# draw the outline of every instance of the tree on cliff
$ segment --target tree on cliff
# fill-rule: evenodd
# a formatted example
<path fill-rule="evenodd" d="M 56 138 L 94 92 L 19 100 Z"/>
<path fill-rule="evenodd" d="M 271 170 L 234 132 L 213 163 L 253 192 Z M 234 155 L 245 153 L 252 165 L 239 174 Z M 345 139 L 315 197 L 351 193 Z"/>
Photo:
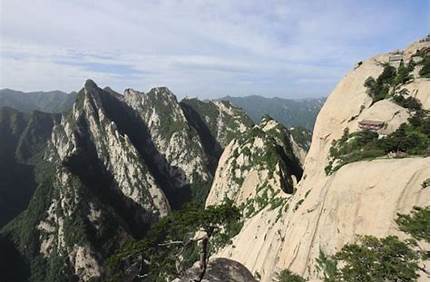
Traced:
<path fill-rule="evenodd" d="M 195 207 L 189 207 L 182 211 L 174 212 L 170 215 L 162 219 L 152 227 L 145 239 L 137 241 L 129 242 L 124 245 L 120 251 L 109 259 L 109 266 L 111 278 L 124 278 L 128 273 L 135 278 L 139 278 L 143 281 L 165 281 L 182 275 L 186 269 L 192 265 L 195 261 L 199 261 L 200 272 L 195 279 L 195 281 L 201 281 L 205 274 L 210 254 L 212 239 L 217 236 L 229 232 L 229 226 L 233 223 L 239 221 L 241 215 L 239 210 L 234 206 L 232 202 L 228 201 L 218 206 L 211 206 L 203 210 Z"/>

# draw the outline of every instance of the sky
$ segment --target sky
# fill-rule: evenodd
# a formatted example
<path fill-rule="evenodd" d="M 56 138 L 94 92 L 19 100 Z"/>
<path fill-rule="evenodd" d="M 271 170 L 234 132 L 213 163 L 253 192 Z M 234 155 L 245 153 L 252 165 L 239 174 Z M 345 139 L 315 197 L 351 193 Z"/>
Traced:
<path fill-rule="evenodd" d="M 101 87 L 108 86 L 121 93 L 126 87 L 146 92 L 152 87 L 167 86 L 179 97 L 190 96 L 202 98 L 214 98 L 228 95 L 235 96 L 258 95 L 269 97 L 302 98 L 327 96 L 341 78 L 357 62 L 379 53 L 405 47 L 429 33 L 429 0 L 284 0 L 249 0 L 245 1 L 223 0 L 102 0 L 0 0 L 0 88 L 9 88 L 25 91 L 48 90 L 77 91 L 82 87 L 86 79 L 91 78 Z"/>

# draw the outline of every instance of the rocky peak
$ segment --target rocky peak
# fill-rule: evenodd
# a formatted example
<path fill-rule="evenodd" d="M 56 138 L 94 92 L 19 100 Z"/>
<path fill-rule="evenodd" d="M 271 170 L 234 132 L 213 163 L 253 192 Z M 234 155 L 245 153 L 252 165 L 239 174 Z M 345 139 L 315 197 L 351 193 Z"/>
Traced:
<path fill-rule="evenodd" d="M 222 148 L 228 145 L 231 140 L 244 132 L 254 124 L 249 117 L 241 109 L 234 106 L 227 101 L 201 101 L 197 99 L 183 99 L 181 103 L 186 112 L 191 116 L 200 116 L 201 127 L 205 126 L 209 131 L 211 135 L 215 138 L 217 142 Z"/>
<path fill-rule="evenodd" d="M 41 172 L 39 178 L 43 180 L 36 190 L 34 198 L 43 196 L 43 205 L 35 207 L 39 202 L 30 203 L 27 212 L 18 220 L 31 221 L 36 228 L 31 231 L 31 237 L 21 238 L 20 224 L 13 225 L 7 232 L 23 244 L 30 244 L 36 246 L 30 256 L 45 261 L 55 256 L 62 258 L 61 269 L 49 264 L 45 265 L 49 276 L 56 272 L 69 273 L 84 281 L 102 277 L 104 261 L 112 249 L 127 238 L 142 236 L 150 224 L 170 211 L 170 207 L 163 190 L 144 159 L 143 146 L 146 140 L 140 134 L 139 119 L 127 105 L 115 95 L 101 89 L 92 81 L 87 81 L 78 96 L 72 112 L 54 127 L 43 164 L 50 170 Z"/>
<path fill-rule="evenodd" d="M 233 200 L 238 205 L 245 205 L 244 209 L 247 216 L 251 216 L 275 202 L 280 202 L 294 192 L 294 186 L 302 175 L 302 169 L 299 162 L 292 149 L 288 131 L 280 124 L 267 116 L 261 123 L 247 130 L 240 136 L 232 141 L 226 148 L 220 158 L 214 181 L 206 203 L 208 205 L 212 205 L 222 201 L 226 197 Z"/>
<path fill-rule="evenodd" d="M 292 132 L 295 133 L 294 129 L 288 129 L 283 125 L 279 122 L 274 119 L 269 115 L 264 115 L 259 126 L 263 131 L 276 141 L 276 143 L 285 151 L 285 156 L 289 158 L 289 164 L 298 164 L 302 167 L 305 157 L 306 153 L 297 134 L 292 134 Z M 302 175 L 302 169 L 296 166 L 294 169 L 298 181 Z"/>
<path fill-rule="evenodd" d="M 84 84 L 84 89 L 88 91 L 90 91 L 94 89 L 98 89 L 98 87 L 96 83 L 92 80 L 91 79 L 87 79 Z"/>
<path fill-rule="evenodd" d="M 151 89 L 148 93 L 144 94 L 130 89 L 126 90 L 125 95 L 125 100 L 128 105 L 136 111 L 148 130 L 151 144 L 154 146 L 155 163 L 159 170 L 171 184 L 173 190 L 169 193 L 176 203 L 184 196 L 178 196 L 178 193 L 185 195 L 188 194 L 194 194 L 193 198 L 199 197 L 201 202 L 208 188 L 204 188 L 212 177 L 208 161 L 208 157 L 205 152 L 198 132 L 191 126 L 175 96 L 167 87 L 160 87 Z M 192 186 L 191 183 L 198 183 L 203 192 L 199 192 L 200 196 L 196 195 L 196 190 L 198 185 Z"/>
<path fill-rule="evenodd" d="M 162 86 L 161 87 L 157 87 L 151 88 L 147 95 L 153 96 L 151 95 L 153 95 L 156 97 L 168 97 L 168 99 L 174 99 L 176 102 L 177 98 L 168 87 Z"/>

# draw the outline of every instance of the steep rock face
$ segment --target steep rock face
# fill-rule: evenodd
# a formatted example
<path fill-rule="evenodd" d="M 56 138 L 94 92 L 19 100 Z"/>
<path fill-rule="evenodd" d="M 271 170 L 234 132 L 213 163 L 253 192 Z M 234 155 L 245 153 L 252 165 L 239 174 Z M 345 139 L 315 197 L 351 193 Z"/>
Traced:
<path fill-rule="evenodd" d="M 253 123 L 247 115 L 242 110 L 231 105 L 229 102 L 211 101 L 204 102 L 194 98 L 185 98 L 180 103 L 184 113 L 191 127 L 193 127 L 199 135 L 203 147 L 207 155 L 209 168 L 214 176 L 219 159 L 224 149 L 235 136 L 239 136 L 248 129 L 252 127 Z"/>
<path fill-rule="evenodd" d="M 358 121 L 367 117 L 388 122 L 387 130 L 391 132 L 410 115 L 405 110 L 387 99 L 373 104 L 363 83 L 369 76 L 378 77 L 384 68 L 381 63 L 388 62 L 390 53 L 368 59 L 351 71 L 341 80 L 328 98 L 319 115 L 314 130 L 312 144 L 305 161 L 303 177 L 296 187 L 297 192 L 287 200 L 285 205 L 278 209 L 264 209 L 244 223 L 242 230 L 233 240 L 232 245 L 223 249 L 217 256 L 231 258 L 242 263 L 253 272 L 258 272 L 264 281 L 271 281 L 277 272 L 287 268 L 312 280 L 320 278 L 315 266 L 320 250 L 328 254 L 333 254 L 345 244 L 354 241 L 357 235 L 373 235 L 379 237 L 394 234 L 405 237 L 403 233 L 399 232 L 394 221 L 398 212 L 407 213 L 415 206 L 425 206 L 429 204 L 429 187 L 423 188 L 422 183 L 429 178 L 429 158 L 413 157 L 401 159 L 382 158 L 370 161 L 361 161 L 345 165 L 332 175 L 327 176 L 324 169 L 329 161 L 329 153 L 333 140 L 339 140 L 346 128 L 353 132 L 358 130 Z M 418 98 L 428 109 L 429 93 L 429 79 L 416 77 L 413 81 L 400 87 L 410 89 L 409 94 Z M 429 42 L 417 42 L 408 47 L 404 52 L 404 60 L 408 62 L 412 53 L 429 46 Z M 422 275 L 423 282 L 428 279 Z"/>
<path fill-rule="evenodd" d="M 217 142 L 223 148 L 229 144 L 232 139 L 244 132 L 254 124 L 247 115 L 239 108 L 235 107 L 227 101 L 212 101 L 204 102 L 197 99 L 185 99 L 181 101 L 182 106 L 190 113 L 196 113 L 201 117 L 201 121 L 207 128 L 210 134 Z"/>
<path fill-rule="evenodd" d="M 7 237 L 14 242 L 31 263 L 31 273 L 33 281 L 58 281 L 58 279 L 77 279 L 85 281 L 103 276 L 103 261 L 127 238 L 142 236 L 150 223 L 167 213 L 170 208 L 166 197 L 143 159 L 142 155 L 135 145 L 145 139 L 133 131 L 139 123 L 123 101 L 118 97 L 97 87 L 94 82 L 88 81 L 80 92 L 72 110 L 67 116 L 63 116 L 61 123 L 55 126 L 45 156 L 45 161 L 39 165 L 36 174 L 38 187 L 26 211 L 3 230 Z"/>
<path fill-rule="evenodd" d="M 282 204 L 287 197 L 294 192 L 293 188 L 297 181 L 302 175 L 302 169 L 299 161 L 292 148 L 291 140 L 288 131 L 280 124 L 269 117 L 265 117 L 260 124 L 243 133 L 240 137 L 231 141 L 221 156 L 212 187 L 206 202 L 207 207 L 221 202 L 226 198 L 233 200 L 236 205 L 243 205 L 244 212 L 248 218 L 259 211 L 269 206 L 273 208 Z"/>
<path fill-rule="evenodd" d="M 154 211 L 163 215 L 170 209 L 161 189 L 143 160 L 138 150 L 133 144 L 129 136 L 134 128 L 127 128 L 129 121 L 127 117 L 121 116 L 122 120 L 117 120 L 121 115 L 127 115 L 126 108 L 122 101 L 111 94 L 100 89 L 91 81 L 87 81 L 85 87 L 79 94 L 78 100 L 70 116 L 70 120 L 63 121 L 60 128 L 55 128 L 52 138 L 53 147 L 61 160 L 67 162 L 77 155 L 87 150 L 94 150 L 88 154 L 95 153 L 98 159 L 112 176 L 118 187 L 125 196 L 131 199 L 146 209 Z M 135 142 L 139 141 L 134 135 Z M 78 128 L 73 128 L 74 124 Z"/>
<path fill-rule="evenodd" d="M 212 173 L 209 168 L 208 160 L 204 150 L 199 136 L 195 129 L 191 127 L 173 93 L 164 87 L 152 89 L 146 94 L 129 89 L 126 90 L 124 96 L 127 103 L 138 112 L 142 120 L 147 126 L 151 139 L 156 151 L 161 153 L 155 159 L 155 161 L 161 171 L 164 171 L 170 179 L 170 184 L 175 189 L 184 189 L 184 187 L 200 183 L 204 185 L 211 182 L 212 178 Z"/>

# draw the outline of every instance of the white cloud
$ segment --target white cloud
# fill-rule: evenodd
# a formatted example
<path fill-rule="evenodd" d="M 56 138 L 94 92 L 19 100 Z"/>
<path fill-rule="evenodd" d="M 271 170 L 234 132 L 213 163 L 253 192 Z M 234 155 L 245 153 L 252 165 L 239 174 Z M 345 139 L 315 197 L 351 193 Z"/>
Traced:
<path fill-rule="evenodd" d="M 0 86 L 23 90 L 56 89 L 70 91 L 79 89 L 86 78 L 91 78 L 101 85 L 109 85 L 120 91 L 127 87 L 143 89 L 158 85 L 165 85 L 181 96 L 190 95 L 205 97 L 229 95 L 258 94 L 272 96 L 326 95 L 345 71 L 358 60 L 389 48 L 403 47 L 390 44 L 406 44 L 428 28 L 400 29 L 399 20 L 403 15 L 403 24 L 407 27 L 421 22 L 423 17 L 408 17 L 409 9 L 399 9 L 396 3 L 391 5 L 372 1 L 292 1 L 270 0 L 266 1 L 190 0 L 133 1 L 57 0 L 1 0 L 0 19 Z M 374 26 L 378 17 L 378 27 Z"/>

